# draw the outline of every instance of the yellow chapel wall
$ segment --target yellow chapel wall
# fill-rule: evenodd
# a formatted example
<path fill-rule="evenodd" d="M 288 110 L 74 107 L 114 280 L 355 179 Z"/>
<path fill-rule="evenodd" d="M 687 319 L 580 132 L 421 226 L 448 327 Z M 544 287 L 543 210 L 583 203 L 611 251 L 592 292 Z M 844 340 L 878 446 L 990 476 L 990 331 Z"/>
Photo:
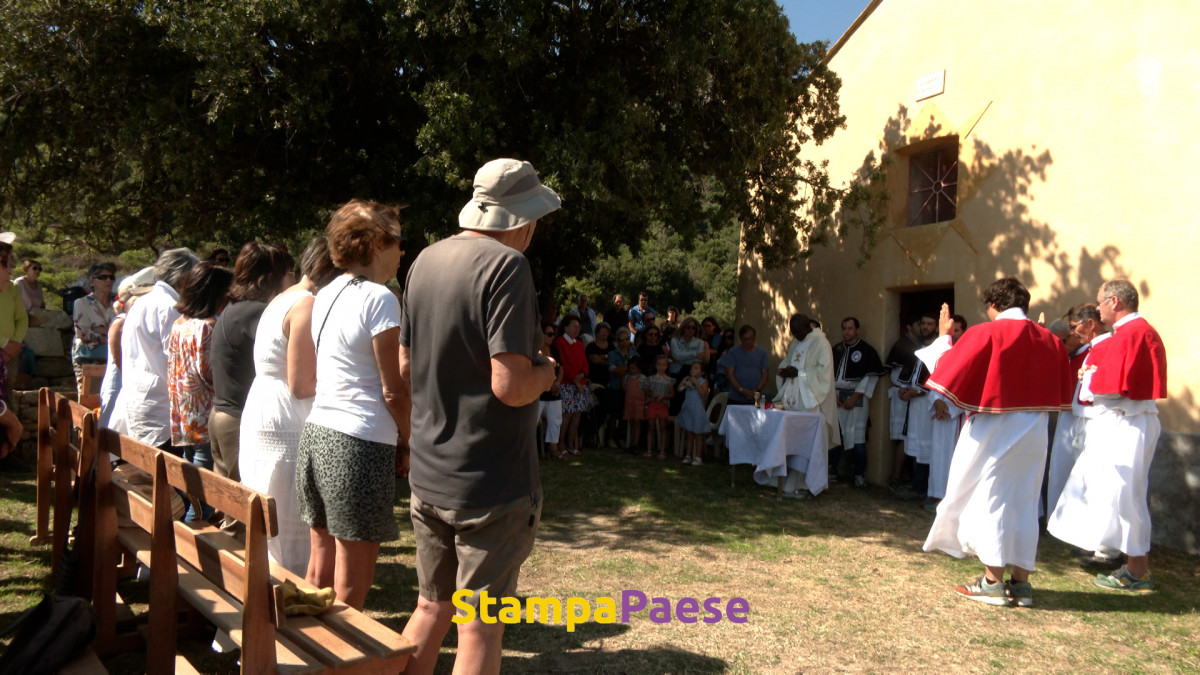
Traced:
<path fill-rule="evenodd" d="M 1056 318 L 1077 302 L 1093 301 L 1099 284 L 1106 278 L 1128 277 L 1141 291 L 1141 312 L 1162 334 L 1168 350 L 1170 398 L 1159 403 L 1164 430 L 1200 434 L 1200 313 L 1196 310 L 1200 276 L 1200 209 L 1191 199 L 1200 189 L 1200 40 L 1200 7 L 1184 0 L 1160 0 L 1153 3 L 925 0 L 919 3 L 882 0 L 838 46 L 829 66 L 843 78 L 840 100 L 847 127 L 822 146 L 805 148 L 808 159 L 828 159 L 832 181 L 848 179 L 870 153 L 889 155 L 890 213 L 871 258 L 858 269 L 860 231 L 816 250 L 808 260 L 786 270 L 765 271 L 754 257 L 740 257 L 738 319 L 759 328 L 759 343 L 778 359 L 786 345 L 786 316 L 801 310 L 818 317 L 832 342 L 840 340 L 838 321 L 851 314 L 863 321 L 862 336 L 884 355 L 898 336 L 899 292 L 953 285 L 957 307 L 973 325 L 985 319 L 977 292 L 997 277 L 1012 274 L 1024 280 L 1032 294 L 1031 314 Z M 891 151 L 952 134 L 960 139 L 958 218 L 945 223 L 906 227 L 907 158 Z M 886 382 L 872 401 L 870 480 L 883 483 L 890 471 L 891 442 L 887 440 Z M 945 70 L 944 93 L 915 101 L 917 79 Z"/>

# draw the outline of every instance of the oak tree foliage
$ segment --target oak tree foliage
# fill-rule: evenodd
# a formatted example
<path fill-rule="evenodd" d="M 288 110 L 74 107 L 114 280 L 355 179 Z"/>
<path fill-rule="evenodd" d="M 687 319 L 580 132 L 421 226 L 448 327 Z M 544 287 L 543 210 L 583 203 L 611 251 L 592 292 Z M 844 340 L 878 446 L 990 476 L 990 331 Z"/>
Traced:
<path fill-rule="evenodd" d="M 453 233 L 475 169 L 489 159 L 507 155 L 530 160 L 564 199 L 564 209 L 546 219 L 530 253 L 543 284 L 580 273 L 597 257 L 637 248 L 651 226 L 669 229 L 685 249 L 712 236 L 713 223 L 741 222 L 743 246 L 771 266 L 787 265 L 828 234 L 838 198 L 823 167 L 804 160 L 801 145 L 828 139 L 844 122 L 838 111 L 838 77 L 821 65 L 825 44 L 797 44 L 774 0 L 92 0 L 8 0 L 0 15 L 0 223 L 62 246 L 87 247 L 102 253 L 215 240 L 279 239 L 320 225 L 330 208 L 354 196 L 409 204 L 403 222 L 417 240 Z"/>

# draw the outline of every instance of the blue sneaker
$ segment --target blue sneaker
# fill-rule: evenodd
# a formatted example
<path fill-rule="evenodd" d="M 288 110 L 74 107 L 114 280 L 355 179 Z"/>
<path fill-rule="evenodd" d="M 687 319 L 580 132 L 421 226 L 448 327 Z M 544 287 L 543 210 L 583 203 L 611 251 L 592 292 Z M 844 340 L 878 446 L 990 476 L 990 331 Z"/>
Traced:
<path fill-rule="evenodd" d="M 1006 590 L 1012 604 L 1017 607 L 1030 607 L 1033 605 L 1032 594 L 1032 585 L 1028 582 L 1016 582 L 1011 580 L 1006 583 Z"/>
<path fill-rule="evenodd" d="M 994 583 L 989 582 L 985 576 L 981 576 L 972 583 L 956 586 L 954 590 L 961 595 L 973 600 L 999 606 L 1009 606 L 1013 604 L 1007 592 L 1006 584 L 1000 580 Z"/>
<path fill-rule="evenodd" d="M 1099 574 L 1092 582 L 1097 586 L 1113 590 L 1137 592 L 1145 592 L 1154 590 L 1154 582 L 1149 572 L 1141 579 L 1135 578 L 1124 565 L 1110 574 Z"/>

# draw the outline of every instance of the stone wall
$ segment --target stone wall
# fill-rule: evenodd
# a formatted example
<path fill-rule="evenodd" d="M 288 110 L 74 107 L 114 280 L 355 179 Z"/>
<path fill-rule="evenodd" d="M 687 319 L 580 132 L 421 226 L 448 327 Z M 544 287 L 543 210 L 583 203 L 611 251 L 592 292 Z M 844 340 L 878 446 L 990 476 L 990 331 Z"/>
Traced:
<path fill-rule="evenodd" d="M 32 470 L 36 465 L 36 439 L 38 419 L 38 390 L 14 391 L 14 411 L 24 428 L 20 441 L 14 451 L 5 461 Z M 68 386 L 53 387 L 52 390 L 72 400 L 76 400 L 76 390 L 73 379 Z"/>
<path fill-rule="evenodd" d="M 74 387 L 74 374 L 70 357 L 73 334 L 73 322 L 62 310 L 35 309 L 29 312 L 29 327 L 24 342 L 35 354 L 35 367 L 32 375 L 10 372 L 10 378 L 16 390 L 37 390 L 44 386 L 57 387 Z"/>
<path fill-rule="evenodd" d="M 1165 431 L 1161 435 L 1150 471 L 1149 499 L 1153 528 L 1153 543 L 1186 551 L 1192 554 L 1200 554 L 1200 520 L 1196 519 L 1200 511 L 1200 434 Z"/>

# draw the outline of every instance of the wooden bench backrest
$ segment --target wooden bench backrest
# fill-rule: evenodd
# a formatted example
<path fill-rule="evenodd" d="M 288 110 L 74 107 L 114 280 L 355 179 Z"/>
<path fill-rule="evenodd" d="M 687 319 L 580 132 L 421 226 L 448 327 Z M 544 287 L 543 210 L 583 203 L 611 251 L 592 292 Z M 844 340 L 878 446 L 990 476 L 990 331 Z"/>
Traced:
<path fill-rule="evenodd" d="M 68 540 L 72 510 L 84 504 L 90 505 L 91 501 L 85 493 L 92 491 L 92 476 L 96 455 L 96 423 L 94 414 L 63 396 L 44 388 L 39 393 L 38 467 L 37 479 L 38 501 L 36 540 L 42 541 L 45 524 L 49 521 L 48 506 L 53 501 L 53 526 L 50 534 L 52 575 L 59 580 L 63 574 L 62 557 Z M 77 543 L 79 566 L 75 592 L 82 597 L 90 598 L 92 585 L 92 548 L 94 544 L 94 508 L 80 508 Z M 49 487 L 52 476 L 53 490 Z"/>
<path fill-rule="evenodd" d="M 53 417 L 57 412 L 53 405 L 53 394 L 49 389 L 44 387 L 39 390 L 38 401 L 38 417 L 36 438 L 37 450 L 35 479 L 37 491 L 35 513 L 35 532 L 30 541 L 30 545 L 44 545 L 50 543 L 50 517 L 53 500 L 52 484 L 54 471 L 54 454 Z"/>
<path fill-rule="evenodd" d="M 95 408 L 100 406 L 100 392 L 106 369 L 104 364 L 83 364 L 82 369 L 82 375 L 80 385 L 80 403 L 86 408 Z"/>
<path fill-rule="evenodd" d="M 238 482 L 198 466 L 180 457 L 168 453 L 126 436 L 113 433 L 107 442 L 108 450 L 151 476 L 155 474 L 157 457 L 162 453 L 169 485 L 188 494 L 247 525 L 252 521 L 251 502 L 258 501 L 265 517 L 264 528 L 266 535 L 275 536 L 278 532 L 277 516 L 274 499 L 250 489 Z"/>
<path fill-rule="evenodd" d="M 107 462 L 96 470 L 98 557 L 112 562 L 118 554 L 116 516 L 118 509 L 129 514 L 140 530 L 150 533 L 150 615 L 173 617 L 177 590 L 196 583 L 189 575 L 197 573 L 241 605 L 240 615 L 223 621 L 242 647 L 242 672 L 273 672 L 277 663 L 303 671 L 325 668 L 350 672 L 397 672 L 416 647 L 385 626 L 339 602 L 321 617 L 283 617 L 275 591 L 281 575 L 292 576 L 280 567 L 273 571 L 266 554 L 266 533 L 275 530 L 274 500 L 189 464 L 182 459 L 102 428 L 98 433 L 98 451 L 116 454 L 135 466 L 148 469 L 154 487 L 149 497 L 132 490 L 113 489 Z M 247 514 L 245 545 L 207 525 L 186 524 L 172 520 L 168 505 L 173 488 L 198 489 L 210 504 L 234 516 L 240 503 Z M 172 620 L 151 621 L 147 672 L 170 672 L 177 628 Z M 116 585 L 116 565 L 97 564 L 95 573 L 97 597 L 111 597 Z M 115 633 L 115 612 L 111 603 L 97 604 L 98 640 L 110 639 Z M 302 578 L 292 578 L 301 587 L 309 587 Z M 124 501 L 127 508 L 117 509 L 117 501 Z"/>
<path fill-rule="evenodd" d="M 183 561 L 242 604 L 242 630 L 241 639 L 243 672 L 267 672 L 259 669 L 275 660 L 275 596 L 266 549 L 267 537 L 278 532 L 273 499 L 176 456 L 106 429 L 100 431 L 100 451 L 113 453 L 153 476 L 151 500 L 134 491 L 117 491 L 114 498 L 127 501 L 128 512 L 134 523 L 151 535 L 151 563 L 150 614 L 162 616 L 173 611 L 178 578 L 177 559 Z M 229 539 L 230 535 L 216 531 L 205 523 L 192 524 L 175 521 L 171 513 L 170 498 L 172 489 L 181 490 L 245 524 L 245 549 L 235 552 L 209 539 Z M 174 626 L 151 626 L 150 646 L 175 643 Z M 159 655 L 148 657 L 166 664 L 167 654 L 159 649 Z M 100 482 L 110 480 L 106 474 Z"/>

